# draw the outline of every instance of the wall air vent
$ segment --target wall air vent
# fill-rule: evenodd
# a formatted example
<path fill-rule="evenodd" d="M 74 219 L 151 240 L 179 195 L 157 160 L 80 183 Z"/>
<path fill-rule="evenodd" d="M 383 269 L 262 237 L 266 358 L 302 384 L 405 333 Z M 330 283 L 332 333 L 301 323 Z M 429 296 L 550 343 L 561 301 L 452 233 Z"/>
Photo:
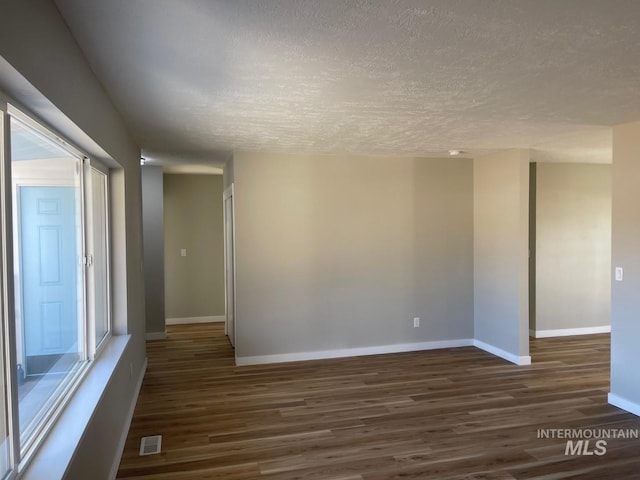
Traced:
<path fill-rule="evenodd" d="M 161 451 L 162 436 L 160 435 L 152 436 L 142 437 L 140 447 L 140 456 L 159 454 Z"/>

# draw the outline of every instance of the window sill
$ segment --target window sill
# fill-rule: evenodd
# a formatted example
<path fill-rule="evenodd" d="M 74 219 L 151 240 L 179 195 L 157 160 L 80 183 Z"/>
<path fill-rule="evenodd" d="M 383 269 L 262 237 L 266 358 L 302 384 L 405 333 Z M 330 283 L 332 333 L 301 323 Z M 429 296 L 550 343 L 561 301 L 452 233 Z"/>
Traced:
<path fill-rule="evenodd" d="M 130 335 L 112 336 L 105 346 L 100 355 L 92 364 L 74 394 L 37 450 L 28 461 L 27 465 L 21 466 L 18 476 L 19 480 L 62 479 L 90 422 L 115 371 L 131 339 Z"/>

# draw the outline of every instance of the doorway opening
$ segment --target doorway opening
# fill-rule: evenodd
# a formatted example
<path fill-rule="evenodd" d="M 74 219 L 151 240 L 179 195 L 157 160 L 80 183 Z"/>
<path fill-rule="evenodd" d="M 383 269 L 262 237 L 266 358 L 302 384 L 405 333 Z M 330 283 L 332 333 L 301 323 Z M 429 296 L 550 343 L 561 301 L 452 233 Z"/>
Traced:
<path fill-rule="evenodd" d="M 611 164 L 547 163 L 531 163 L 530 168 L 529 250 L 529 329 L 530 345 L 534 339 L 610 333 L 611 329 L 610 317 L 611 303 L 610 293 L 611 277 Z"/>

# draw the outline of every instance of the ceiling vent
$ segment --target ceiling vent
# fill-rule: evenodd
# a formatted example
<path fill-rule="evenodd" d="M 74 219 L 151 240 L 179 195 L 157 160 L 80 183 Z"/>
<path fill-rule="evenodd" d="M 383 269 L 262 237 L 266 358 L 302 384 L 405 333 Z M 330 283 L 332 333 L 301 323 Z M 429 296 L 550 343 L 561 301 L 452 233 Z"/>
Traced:
<path fill-rule="evenodd" d="M 160 435 L 152 436 L 142 437 L 140 447 L 140 456 L 144 456 L 148 455 L 159 454 L 161 451 L 162 436 Z"/>

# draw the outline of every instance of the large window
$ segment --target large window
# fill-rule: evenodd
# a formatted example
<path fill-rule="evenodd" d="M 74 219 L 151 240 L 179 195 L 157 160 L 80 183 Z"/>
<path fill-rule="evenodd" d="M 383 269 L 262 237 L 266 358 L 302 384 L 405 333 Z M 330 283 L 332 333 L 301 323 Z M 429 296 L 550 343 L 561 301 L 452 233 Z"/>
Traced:
<path fill-rule="evenodd" d="M 0 479 L 31 454 L 43 438 L 83 374 L 110 334 L 110 305 L 108 205 L 108 171 L 16 109 L 6 106 L 1 113 L 4 127 L 0 134 L 4 154 L 2 160 L 2 201 L 3 207 L 2 238 L 3 256 L 2 275 L 3 297 L 2 310 L 3 318 L 0 366 L 4 374 L 2 380 L 3 401 L 0 407 Z"/>

